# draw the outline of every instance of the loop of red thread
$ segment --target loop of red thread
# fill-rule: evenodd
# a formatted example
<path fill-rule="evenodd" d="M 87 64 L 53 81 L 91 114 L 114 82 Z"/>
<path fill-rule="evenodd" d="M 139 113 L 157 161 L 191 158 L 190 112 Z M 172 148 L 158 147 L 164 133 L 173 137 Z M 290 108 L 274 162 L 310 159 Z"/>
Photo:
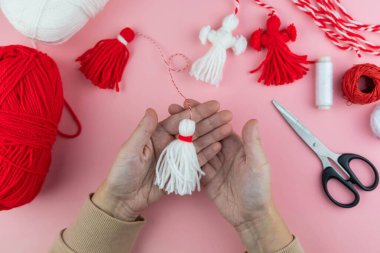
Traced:
<path fill-rule="evenodd" d="M 188 101 L 188 99 L 181 91 L 179 87 L 176 83 L 174 79 L 172 71 L 173 72 L 182 72 L 189 68 L 191 64 L 191 62 L 189 58 L 185 55 L 181 53 L 177 53 L 172 55 L 167 58 L 166 57 L 163 51 L 163 50 L 156 40 L 155 40 L 149 36 L 146 35 L 141 33 L 136 33 L 136 35 L 140 36 L 148 41 L 153 44 L 159 53 L 161 57 L 161 58 L 166 66 L 170 77 L 171 82 L 173 86 L 176 90 L 179 95 L 185 100 L 185 104 L 188 104 L 189 114 L 190 114 L 189 118 L 192 119 L 192 109 Z M 173 64 L 173 59 L 178 56 L 184 59 L 186 63 L 182 68 L 176 68 Z"/>
<path fill-rule="evenodd" d="M 378 66 L 371 64 L 361 64 L 353 67 L 346 72 L 343 78 L 342 83 L 342 88 L 343 94 L 346 99 L 352 103 L 357 104 L 368 104 L 380 100 L 380 69 Z M 372 80 L 373 84 L 373 87 L 370 87 L 370 90 L 362 91 L 359 86 L 359 79 L 365 77 L 366 77 Z"/>
<path fill-rule="evenodd" d="M 61 116 L 64 102 L 61 78 L 56 64 L 49 56 L 34 49 L 23 46 L 5 46 L 0 48 L 0 95 L 0 210 L 5 210 L 23 205 L 33 200 L 40 190 L 47 174 L 51 159 L 51 149 L 57 135 L 57 126 Z"/>
<path fill-rule="evenodd" d="M 178 135 L 178 139 L 184 142 L 186 142 L 191 143 L 193 140 L 193 136 L 186 136 Z"/>
<path fill-rule="evenodd" d="M 77 128 L 76 132 L 73 134 L 69 134 L 61 132 L 63 131 L 58 130 L 58 134 L 63 137 L 66 138 L 75 138 L 79 136 L 81 134 L 82 128 L 81 124 L 78 117 L 75 113 L 73 109 L 71 107 L 67 102 L 68 101 L 64 100 L 64 105 L 68 111 L 74 121 L 75 125 L 76 123 Z"/>

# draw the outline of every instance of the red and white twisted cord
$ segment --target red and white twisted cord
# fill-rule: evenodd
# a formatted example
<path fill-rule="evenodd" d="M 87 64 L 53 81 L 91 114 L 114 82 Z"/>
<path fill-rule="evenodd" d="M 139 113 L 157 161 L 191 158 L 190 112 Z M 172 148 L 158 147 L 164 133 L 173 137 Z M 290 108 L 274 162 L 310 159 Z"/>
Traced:
<path fill-rule="evenodd" d="M 360 57 L 360 52 L 362 52 L 378 56 L 380 55 L 380 46 L 369 42 L 365 37 L 357 32 L 363 31 L 374 32 L 380 32 L 380 25 L 368 25 L 355 20 L 350 16 L 345 8 L 341 5 L 340 0 L 292 0 L 297 7 L 311 17 L 315 23 L 338 48 L 345 50 L 354 50 Z"/>
<path fill-rule="evenodd" d="M 234 5 L 235 5 L 234 14 L 237 15 L 240 9 L 240 0 L 235 0 Z"/>
<path fill-rule="evenodd" d="M 270 11 L 269 15 L 272 15 L 276 13 L 275 8 L 272 6 L 263 2 L 260 0 L 254 0 L 255 3 L 260 6 Z"/>

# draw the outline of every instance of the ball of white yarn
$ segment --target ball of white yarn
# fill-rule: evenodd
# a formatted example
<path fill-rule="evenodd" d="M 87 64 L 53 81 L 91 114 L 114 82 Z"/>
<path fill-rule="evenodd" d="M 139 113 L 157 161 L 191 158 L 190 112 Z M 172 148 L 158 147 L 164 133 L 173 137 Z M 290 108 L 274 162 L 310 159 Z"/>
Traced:
<path fill-rule="evenodd" d="M 380 105 L 376 106 L 371 116 L 371 124 L 372 130 L 376 136 L 380 138 Z"/>
<path fill-rule="evenodd" d="M 50 43 L 61 43 L 69 39 L 83 27 L 87 23 L 89 19 L 93 17 L 104 8 L 108 0 L 0 0 L 0 6 L 5 16 L 14 27 L 19 32 L 32 39 Z"/>

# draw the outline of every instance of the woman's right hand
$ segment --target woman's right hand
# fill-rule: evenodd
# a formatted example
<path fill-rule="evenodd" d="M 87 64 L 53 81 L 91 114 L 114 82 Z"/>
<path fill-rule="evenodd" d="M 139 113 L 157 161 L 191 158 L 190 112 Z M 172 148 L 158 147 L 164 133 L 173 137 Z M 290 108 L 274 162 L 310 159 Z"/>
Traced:
<path fill-rule="evenodd" d="M 236 229 L 249 252 L 275 252 L 287 246 L 293 239 L 293 237 L 277 211 L 272 200 L 270 183 L 271 179 L 270 170 L 270 166 L 266 158 L 260 139 L 258 127 L 258 122 L 255 120 L 251 120 L 246 123 L 243 129 L 241 137 L 234 133 L 228 137 L 221 141 L 222 147 L 221 151 L 212 159 L 203 166 L 203 169 L 206 174 L 203 180 L 203 186 L 219 211 L 229 222 Z M 178 105 L 171 108 L 171 113 L 177 113 L 184 109 Z"/>

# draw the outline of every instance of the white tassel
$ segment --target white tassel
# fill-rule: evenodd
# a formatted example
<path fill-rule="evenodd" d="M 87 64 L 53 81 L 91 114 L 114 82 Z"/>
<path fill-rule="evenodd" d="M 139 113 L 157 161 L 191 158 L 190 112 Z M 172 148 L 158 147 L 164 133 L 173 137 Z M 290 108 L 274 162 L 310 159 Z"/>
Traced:
<path fill-rule="evenodd" d="M 192 142 L 192 137 L 195 131 L 195 122 L 189 119 L 185 119 L 180 122 L 179 129 L 179 137 L 168 145 L 161 154 L 156 167 L 156 178 L 155 183 L 160 189 L 164 189 L 168 194 L 173 193 L 181 195 L 187 195 L 196 190 L 200 191 L 200 182 L 201 176 L 205 174 L 201 169 L 198 160 L 196 150 Z"/>
<path fill-rule="evenodd" d="M 371 125 L 373 133 L 379 138 L 380 138 L 380 105 L 377 105 L 374 110 L 371 116 Z"/>
<path fill-rule="evenodd" d="M 238 18 L 233 13 L 224 18 L 222 26 L 217 30 L 212 30 L 210 26 L 206 26 L 201 29 L 199 36 L 199 38 L 202 44 L 206 44 L 207 40 L 212 44 L 212 46 L 205 56 L 199 59 L 193 63 L 190 73 L 190 75 L 195 77 L 195 79 L 217 86 L 218 86 L 223 76 L 223 70 L 226 59 L 226 50 L 231 48 L 235 55 L 239 55 L 246 51 L 247 45 L 247 40 L 242 36 L 233 37 L 232 31 L 238 26 L 239 22 Z"/>

